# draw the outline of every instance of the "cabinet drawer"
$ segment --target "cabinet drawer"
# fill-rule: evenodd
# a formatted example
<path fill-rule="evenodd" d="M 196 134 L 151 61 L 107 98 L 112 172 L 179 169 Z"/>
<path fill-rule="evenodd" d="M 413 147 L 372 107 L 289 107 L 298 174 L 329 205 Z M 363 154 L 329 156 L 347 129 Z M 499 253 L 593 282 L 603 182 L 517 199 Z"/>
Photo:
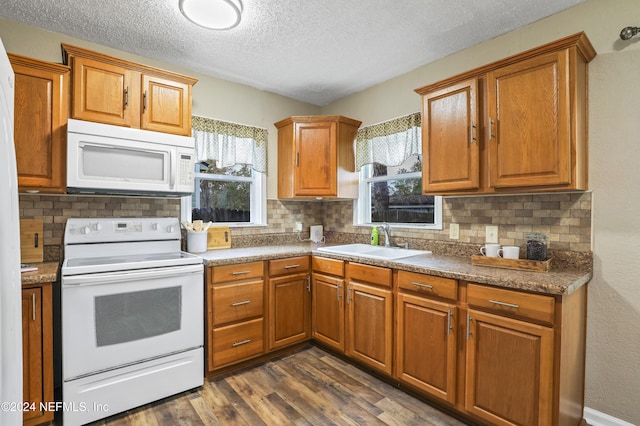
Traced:
<path fill-rule="evenodd" d="M 237 281 L 252 278 L 263 277 L 263 261 L 257 261 L 255 262 L 218 266 L 212 267 L 211 282 L 216 283 L 231 281 Z"/>
<path fill-rule="evenodd" d="M 212 334 L 213 348 L 213 369 L 217 368 L 259 355 L 263 352 L 263 319 L 261 318 L 241 323 L 222 327 L 214 329 Z"/>
<path fill-rule="evenodd" d="M 344 277 L 344 261 L 340 260 L 318 257 L 314 256 L 312 259 L 312 267 L 314 272 L 320 272 L 341 277 Z"/>
<path fill-rule="evenodd" d="M 298 273 L 305 272 L 309 271 L 309 256 L 301 256 L 297 257 L 294 257 L 282 259 L 272 260 L 269 261 L 269 275 L 273 276 L 285 274 Z"/>
<path fill-rule="evenodd" d="M 218 285 L 212 287 L 213 313 L 213 325 L 216 326 L 223 324 L 242 320 L 263 315 L 263 306 L 264 284 L 262 280 L 256 281 Z"/>
<path fill-rule="evenodd" d="M 349 263 L 349 279 L 354 280 L 368 282 L 384 286 L 391 287 L 392 279 L 392 269 L 354 263 Z"/>
<path fill-rule="evenodd" d="M 499 314 L 504 314 L 530 320 L 544 324 L 553 325 L 554 321 L 554 309 L 555 299 L 551 296 L 539 295 L 473 284 L 469 284 L 467 290 L 467 299 L 469 306 L 484 308 Z"/>
<path fill-rule="evenodd" d="M 415 291 L 417 291 L 426 295 L 431 295 L 453 300 L 457 300 L 457 281 L 453 279 L 433 276 L 423 274 L 404 271 L 398 271 L 398 285 L 400 289 Z"/>

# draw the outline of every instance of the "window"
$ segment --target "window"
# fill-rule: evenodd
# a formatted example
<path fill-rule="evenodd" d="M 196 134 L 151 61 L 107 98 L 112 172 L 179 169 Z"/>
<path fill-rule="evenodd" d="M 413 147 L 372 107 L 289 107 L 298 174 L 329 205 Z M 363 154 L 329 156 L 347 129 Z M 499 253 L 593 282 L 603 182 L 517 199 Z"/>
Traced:
<path fill-rule="evenodd" d="M 266 130 L 253 127 L 193 116 L 193 134 L 196 144 L 195 182 L 193 195 L 182 199 L 182 219 L 191 221 L 199 219 L 207 222 L 222 223 L 239 226 L 246 225 L 266 225 Z"/>
<path fill-rule="evenodd" d="M 360 169 L 360 186 L 359 199 L 356 203 L 356 224 L 365 225 L 386 222 L 401 227 L 418 227 L 432 229 L 442 229 L 442 207 L 441 196 L 422 195 L 422 170 L 420 132 L 420 114 L 416 113 L 408 116 L 360 129 L 358 133 L 356 148 L 357 165 Z"/>

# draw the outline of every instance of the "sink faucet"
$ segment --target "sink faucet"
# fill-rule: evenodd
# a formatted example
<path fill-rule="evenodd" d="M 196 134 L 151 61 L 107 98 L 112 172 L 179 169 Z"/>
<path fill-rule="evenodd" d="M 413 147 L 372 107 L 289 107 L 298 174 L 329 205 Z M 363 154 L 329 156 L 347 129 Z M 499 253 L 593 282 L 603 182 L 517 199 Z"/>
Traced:
<path fill-rule="evenodd" d="M 385 247 L 389 247 L 391 246 L 390 241 L 390 225 L 384 221 L 383 225 L 377 227 L 384 232 L 385 240 Z"/>

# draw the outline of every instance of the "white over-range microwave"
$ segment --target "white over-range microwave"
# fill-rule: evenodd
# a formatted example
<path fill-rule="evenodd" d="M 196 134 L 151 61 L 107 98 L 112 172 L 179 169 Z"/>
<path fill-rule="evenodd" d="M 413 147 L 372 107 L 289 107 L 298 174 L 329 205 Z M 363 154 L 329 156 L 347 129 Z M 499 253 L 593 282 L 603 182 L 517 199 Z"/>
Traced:
<path fill-rule="evenodd" d="M 194 187 L 194 141 L 192 137 L 175 135 L 72 119 L 68 119 L 67 133 L 67 192 L 74 193 L 148 195 L 159 196 L 179 196 L 192 194 Z"/>

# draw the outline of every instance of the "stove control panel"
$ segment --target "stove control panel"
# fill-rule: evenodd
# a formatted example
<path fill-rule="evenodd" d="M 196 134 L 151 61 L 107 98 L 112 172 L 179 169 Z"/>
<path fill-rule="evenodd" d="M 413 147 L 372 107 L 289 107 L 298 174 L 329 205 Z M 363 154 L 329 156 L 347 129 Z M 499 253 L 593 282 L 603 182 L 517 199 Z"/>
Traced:
<path fill-rule="evenodd" d="M 178 218 L 69 218 L 66 223 L 64 240 L 64 244 L 77 244 L 107 242 L 171 240 L 181 240 L 181 232 Z"/>

